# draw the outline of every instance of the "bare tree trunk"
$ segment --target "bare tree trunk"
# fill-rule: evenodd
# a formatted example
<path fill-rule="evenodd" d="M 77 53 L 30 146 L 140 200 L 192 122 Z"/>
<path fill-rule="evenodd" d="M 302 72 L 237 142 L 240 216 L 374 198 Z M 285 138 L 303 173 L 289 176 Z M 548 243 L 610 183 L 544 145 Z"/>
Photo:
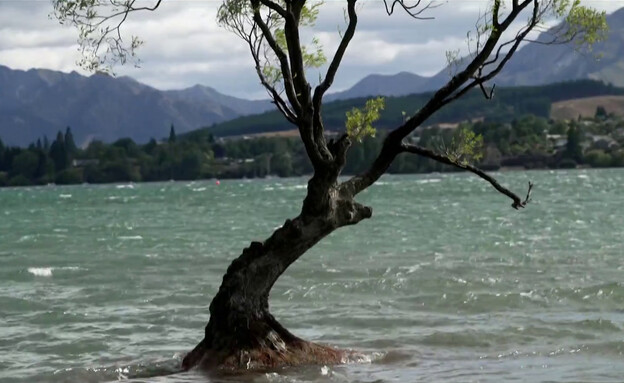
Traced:
<path fill-rule="evenodd" d="M 355 202 L 348 196 L 342 195 L 336 187 L 335 177 L 319 178 L 315 176 L 309 181 L 308 192 L 301 214 L 292 220 L 288 220 L 264 242 L 252 242 L 228 268 L 218 292 L 210 305 L 210 319 L 205 329 L 204 339 L 184 359 L 182 367 L 186 370 L 198 366 L 205 368 L 252 368 L 273 367 L 282 365 L 317 364 L 339 364 L 346 356 L 344 352 L 325 346 L 302 340 L 285 329 L 269 312 L 269 293 L 278 277 L 294 262 L 309 249 L 330 233 L 342 226 L 353 224 L 371 216 L 371 209 Z"/>

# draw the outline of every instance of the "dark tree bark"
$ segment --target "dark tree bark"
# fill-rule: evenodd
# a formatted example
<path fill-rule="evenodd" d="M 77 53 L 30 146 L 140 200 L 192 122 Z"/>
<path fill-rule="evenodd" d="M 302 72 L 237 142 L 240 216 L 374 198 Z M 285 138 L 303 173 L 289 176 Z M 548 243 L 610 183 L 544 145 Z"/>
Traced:
<path fill-rule="evenodd" d="M 340 190 L 335 177 L 320 179 L 313 177 L 309 183 L 309 191 L 300 215 L 292 220 L 288 220 L 264 242 L 252 242 L 228 268 L 218 292 L 210 305 L 210 320 L 205 329 L 204 339 L 184 359 L 182 368 L 187 369 L 196 366 L 207 368 L 261 368 L 285 365 L 314 364 L 335 364 L 345 360 L 348 352 L 302 340 L 285 329 L 269 312 L 269 293 L 275 282 L 284 271 L 303 254 L 331 232 L 343 226 L 351 225 L 371 216 L 371 209 L 355 202 L 351 197 Z"/>

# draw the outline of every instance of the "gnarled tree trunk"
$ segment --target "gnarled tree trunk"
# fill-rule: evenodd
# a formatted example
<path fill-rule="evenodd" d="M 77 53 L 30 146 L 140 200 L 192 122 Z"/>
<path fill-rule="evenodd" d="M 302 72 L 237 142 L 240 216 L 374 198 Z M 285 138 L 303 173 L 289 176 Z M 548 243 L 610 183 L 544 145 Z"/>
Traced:
<path fill-rule="evenodd" d="M 210 319 L 205 329 L 204 339 L 184 358 L 183 366 L 185 370 L 198 366 L 204 368 L 257 368 L 305 364 L 334 364 L 342 362 L 347 355 L 342 351 L 300 339 L 283 327 L 269 311 L 269 293 L 278 277 L 294 262 L 309 249 L 333 231 L 343 226 L 353 224 L 371 216 L 371 209 L 355 202 L 352 197 L 338 189 L 334 178 L 328 183 L 314 177 L 310 180 L 301 215 L 288 221 L 263 242 L 252 242 L 228 268 L 218 292 L 210 305 Z"/>

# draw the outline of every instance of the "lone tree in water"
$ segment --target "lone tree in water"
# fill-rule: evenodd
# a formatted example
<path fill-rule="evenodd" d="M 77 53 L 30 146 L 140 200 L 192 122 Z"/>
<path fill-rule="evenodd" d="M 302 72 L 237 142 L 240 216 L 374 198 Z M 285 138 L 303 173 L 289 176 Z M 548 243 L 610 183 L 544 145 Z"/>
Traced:
<path fill-rule="evenodd" d="M 225 0 L 218 12 L 217 22 L 239 36 L 248 46 L 258 77 L 281 114 L 297 128 L 314 171 L 308 182 L 307 192 L 298 216 L 288 220 L 263 242 L 252 242 L 228 268 L 218 292 L 210 305 L 210 318 L 202 341 L 184 358 L 183 368 L 204 367 L 248 368 L 317 363 L 340 363 L 347 356 L 345 352 L 303 340 L 289 332 L 269 313 L 269 293 L 275 282 L 289 266 L 327 235 L 341 227 L 353 225 L 372 216 L 372 209 L 357 202 L 356 197 L 380 178 L 400 153 L 411 153 L 474 173 L 488 182 L 499 192 L 510 198 L 515 209 L 524 207 L 529 200 L 531 185 L 524 200 L 468 162 L 475 149 L 477 137 L 465 133 L 449 148 L 438 151 L 408 143 L 404 140 L 438 110 L 474 89 L 481 90 L 486 98 L 492 98 L 492 91 L 486 91 L 486 83 L 497 75 L 531 33 L 554 20 L 564 21 L 553 36 L 551 43 L 591 44 L 602 37 L 606 28 L 604 13 L 583 7 L 578 0 L 490 0 L 488 10 L 480 17 L 468 57 L 458 60 L 449 55 L 458 70 L 417 112 L 387 134 L 381 149 L 371 166 L 364 172 L 343 181 L 339 180 L 349 149 L 366 135 L 374 134 L 373 124 L 383 106 L 383 100 L 370 100 L 365 107 L 348 112 L 345 132 L 333 141 L 326 138 L 322 111 L 323 97 L 330 88 L 357 28 L 357 0 L 344 0 L 346 29 L 342 32 L 339 45 L 329 60 L 326 72 L 313 87 L 308 80 L 306 69 L 323 65 L 327 59 L 315 38 L 307 45 L 301 43 L 300 29 L 313 26 L 322 3 L 308 0 Z M 155 11 L 161 4 L 161 0 L 147 6 L 135 0 L 83 0 L 71 1 L 53 0 L 57 17 L 63 23 L 78 26 L 82 46 L 84 66 L 97 72 L 103 63 L 123 63 L 134 58 L 141 41 L 134 37 L 126 43 L 121 37 L 120 28 L 131 12 L 146 10 Z M 425 18 L 423 12 L 435 5 L 417 0 L 410 4 L 405 0 L 384 0 L 387 15 L 404 11 L 416 20 Z"/>

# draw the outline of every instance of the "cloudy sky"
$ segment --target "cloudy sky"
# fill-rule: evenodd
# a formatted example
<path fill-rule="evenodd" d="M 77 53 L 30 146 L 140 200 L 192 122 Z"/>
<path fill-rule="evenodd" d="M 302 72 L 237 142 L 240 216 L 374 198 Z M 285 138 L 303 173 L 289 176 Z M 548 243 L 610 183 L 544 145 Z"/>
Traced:
<path fill-rule="evenodd" d="M 215 14 L 221 0 L 166 0 L 156 12 L 134 13 L 126 23 L 125 32 L 138 35 L 146 42 L 139 52 L 142 61 L 140 69 L 131 66 L 114 68 L 118 75 L 128 75 L 159 89 L 178 89 L 198 84 L 210 86 L 224 93 L 245 98 L 263 98 L 265 94 L 258 82 L 246 46 L 236 36 L 218 27 L 215 22 Z M 406 71 L 423 75 L 433 75 L 446 64 L 445 51 L 466 48 L 466 31 L 473 29 L 478 15 L 487 7 L 487 0 L 438 0 L 441 6 L 428 12 L 435 20 L 414 20 L 400 11 L 390 17 L 385 13 L 382 0 L 360 0 L 358 31 L 348 51 L 333 88 L 334 91 L 346 89 L 365 76 L 372 73 L 391 74 Z M 55 19 L 49 17 L 52 7 L 50 0 L 0 0 L 0 64 L 16 69 L 44 68 L 69 72 L 75 70 L 84 73 L 76 64 L 79 58 L 76 29 L 60 26 Z M 310 33 L 319 38 L 328 54 L 332 52 L 339 40 L 338 29 L 344 29 L 343 0 L 326 0 L 317 24 Z M 609 12 L 624 6 L 624 0 L 585 0 L 584 3 Z M 318 77 L 317 73 L 310 73 L 310 79 Z"/>

